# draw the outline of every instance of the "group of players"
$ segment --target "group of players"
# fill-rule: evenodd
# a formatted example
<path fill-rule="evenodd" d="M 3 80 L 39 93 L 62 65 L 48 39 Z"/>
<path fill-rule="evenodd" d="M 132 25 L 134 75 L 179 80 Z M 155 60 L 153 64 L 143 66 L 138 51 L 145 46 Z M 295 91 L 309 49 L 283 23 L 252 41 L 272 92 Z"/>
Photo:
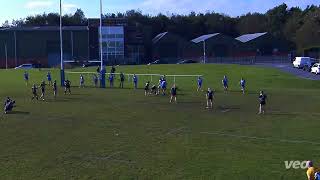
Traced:
<path fill-rule="evenodd" d="M 145 96 L 152 95 L 166 95 L 167 89 L 167 84 L 166 75 L 161 76 L 157 85 L 153 85 L 151 86 L 149 81 L 145 83 L 144 92 Z M 47 85 L 45 81 L 42 81 L 38 87 L 35 83 L 32 86 L 32 100 L 37 99 L 45 100 L 46 86 Z M 213 103 L 215 95 L 215 89 L 208 88 L 206 92 L 206 109 L 213 109 Z M 259 114 L 265 114 L 265 108 L 267 96 L 263 91 L 260 91 L 259 98 Z M 53 93 L 53 97 L 56 98 L 58 89 L 56 80 L 52 82 L 52 77 L 49 71 L 46 76 L 48 82 L 48 86 L 52 87 Z M 177 92 L 178 88 L 177 88 L 176 84 L 173 84 L 170 90 L 170 103 L 177 103 Z M 5 112 L 11 111 L 14 106 L 15 101 L 9 101 L 7 97 L 5 104 Z M 64 94 L 71 94 L 71 83 L 69 80 L 65 80 L 64 85 Z M 115 73 L 115 68 L 113 67 L 108 79 L 110 84 L 110 87 L 114 87 Z M 229 86 L 228 87 L 229 81 L 227 77 L 228 76 L 224 76 L 222 80 L 223 89 L 227 94 Z M 202 91 L 203 80 L 200 75 L 197 80 L 197 91 Z M 246 82 L 245 78 L 241 78 L 240 83 L 241 90 L 243 94 L 245 94 Z M 138 89 L 138 76 L 134 74 L 132 78 L 134 89 Z M 85 88 L 85 78 L 81 73 L 80 78 L 79 88 Z M 120 73 L 120 88 L 123 88 L 124 86 L 125 77 L 123 73 Z M 94 86 L 97 87 L 99 79 L 97 75 L 93 74 L 93 80 Z M 29 75 L 26 71 L 24 74 L 24 79 L 27 86 L 29 79 Z M 42 92 L 40 98 L 38 95 L 38 88 Z"/>
<path fill-rule="evenodd" d="M 36 84 L 33 84 L 32 87 L 32 98 L 30 99 L 34 100 L 34 99 L 38 100 L 40 99 L 44 101 L 45 99 L 46 87 L 47 85 L 45 81 L 42 81 L 38 87 Z M 52 87 L 53 93 L 53 97 L 56 98 L 58 89 L 56 80 L 52 81 L 52 77 L 50 72 L 48 72 L 47 75 L 48 86 Z M 65 80 L 64 85 L 64 94 L 68 94 L 67 93 L 71 94 L 71 83 L 69 80 Z M 28 85 L 29 79 L 29 75 L 26 71 L 24 74 L 24 78 L 26 85 Z M 80 79 L 80 86 L 78 87 L 84 87 L 84 78 L 81 74 Z M 39 98 L 38 94 L 38 90 L 40 87 L 41 95 Z"/>
<path fill-rule="evenodd" d="M 145 85 L 145 89 L 144 87 L 145 92 L 145 96 L 150 95 L 161 95 L 159 94 L 165 95 L 167 88 L 167 84 L 165 76 L 161 76 L 159 81 L 158 86 L 154 85 L 150 88 L 150 84 L 149 80 Z M 214 99 L 215 91 L 214 89 L 208 88 L 206 94 L 206 108 L 208 109 L 212 109 L 213 107 L 213 103 Z M 260 91 L 259 98 L 259 113 L 257 114 L 264 114 L 265 112 L 266 101 L 267 97 L 265 93 L 262 91 Z M 170 91 L 170 103 L 174 102 L 177 103 L 177 88 L 175 84 L 174 83 Z M 228 76 L 224 76 L 222 80 L 222 82 L 223 88 L 225 93 L 227 93 L 229 88 L 229 81 L 227 77 Z M 202 91 L 203 80 L 201 76 L 199 76 L 197 80 L 197 92 Z M 246 84 L 246 80 L 243 78 L 241 78 L 240 82 L 239 82 L 242 93 L 245 94 Z"/>

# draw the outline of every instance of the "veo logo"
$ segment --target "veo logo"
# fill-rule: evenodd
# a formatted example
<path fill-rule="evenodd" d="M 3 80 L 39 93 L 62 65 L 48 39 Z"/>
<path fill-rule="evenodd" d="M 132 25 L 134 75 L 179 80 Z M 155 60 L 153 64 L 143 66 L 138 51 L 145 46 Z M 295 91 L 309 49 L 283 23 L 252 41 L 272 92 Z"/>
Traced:
<path fill-rule="evenodd" d="M 286 161 L 284 162 L 285 164 L 286 169 L 292 169 L 290 168 L 297 169 L 301 169 L 299 168 L 303 169 L 307 169 L 308 167 L 308 161 Z"/>

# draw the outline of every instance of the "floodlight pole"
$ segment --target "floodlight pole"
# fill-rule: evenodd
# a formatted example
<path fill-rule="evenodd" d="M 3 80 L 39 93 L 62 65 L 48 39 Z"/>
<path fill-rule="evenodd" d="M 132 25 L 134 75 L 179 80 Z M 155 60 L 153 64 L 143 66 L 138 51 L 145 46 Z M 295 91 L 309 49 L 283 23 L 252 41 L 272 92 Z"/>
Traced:
<path fill-rule="evenodd" d="M 206 43 L 204 39 L 203 44 L 203 63 L 206 64 Z"/>
<path fill-rule="evenodd" d="M 61 68 L 60 72 L 61 82 L 61 86 L 64 86 L 65 76 L 64 68 L 63 53 L 63 39 L 62 35 L 63 37 L 62 30 L 62 0 L 60 0 L 60 58 Z"/>
<path fill-rule="evenodd" d="M 100 26 L 99 28 L 100 30 L 99 34 L 100 38 L 99 36 L 100 56 L 101 63 L 100 70 L 101 68 L 100 77 L 101 77 L 100 82 L 100 86 L 101 88 L 105 88 L 106 86 L 105 80 L 106 72 L 103 62 L 103 55 L 102 38 L 102 21 L 103 13 L 102 8 L 103 10 L 102 5 L 102 0 L 100 0 Z"/>

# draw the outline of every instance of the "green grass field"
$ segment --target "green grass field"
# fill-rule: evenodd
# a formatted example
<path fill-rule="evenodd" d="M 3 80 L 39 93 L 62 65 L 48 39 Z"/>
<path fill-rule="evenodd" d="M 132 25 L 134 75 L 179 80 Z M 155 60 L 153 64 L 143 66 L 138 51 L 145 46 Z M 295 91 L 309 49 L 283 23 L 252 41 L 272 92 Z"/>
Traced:
<path fill-rule="evenodd" d="M 52 90 L 48 88 L 46 101 L 31 101 L 31 83 L 38 83 L 46 77 L 47 70 L 29 70 L 30 79 L 29 86 L 24 85 L 23 71 L 13 70 L 0 70 L 0 98 L 4 100 L 8 95 L 17 101 L 17 106 L 12 114 L 0 116 L 0 179 L 149 179 L 214 179 L 218 180 L 241 179 L 247 180 L 306 179 L 304 168 L 286 170 L 284 161 L 299 160 L 313 160 L 316 165 L 320 165 L 320 138 L 318 137 L 320 117 L 319 109 L 320 105 L 319 82 L 299 79 L 275 69 L 250 66 L 228 65 L 191 65 L 126 66 L 117 68 L 117 72 L 132 73 L 189 74 L 204 74 L 204 86 L 216 89 L 216 99 L 213 110 L 205 110 L 205 96 L 203 92 L 196 92 L 196 78 L 177 78 L 178 94 L 178 104 L 169 104 L 169 96 L 144 97 L 143 85 L 150 77 L 140 77 L 140 90 L 133 90 L 131 83 L 126 82 L 126 89 L 98 89 L 90 87 L 81 89 L 73 86 L 71 96 L 63 94 L 60 87 L 58 97 L 55 101 L 52 96 Z M 268 94 L 267 114 L 262 116 L 258 115 L 258 90 L 263 90 Z M 226 74 L 229 78 L 231 91 L 225 95 L 222 91 L 221 78 Z M 248 93 L 244 96 L 240 92 L 239 81 L 242 76 L 247 80 Z M 66 74 L 75 86 L 79 84 L 79 74 Z M 59 79 L 59 70 L 51 69 L 54 79 Z M 91 77 L 86 75 L 86 83 L 92 85 Z M 73 71 L 94 71 L 94 69 L 77 69 Z M 172 83 L 172 78 L 168 78 L 170 87 Z"/>

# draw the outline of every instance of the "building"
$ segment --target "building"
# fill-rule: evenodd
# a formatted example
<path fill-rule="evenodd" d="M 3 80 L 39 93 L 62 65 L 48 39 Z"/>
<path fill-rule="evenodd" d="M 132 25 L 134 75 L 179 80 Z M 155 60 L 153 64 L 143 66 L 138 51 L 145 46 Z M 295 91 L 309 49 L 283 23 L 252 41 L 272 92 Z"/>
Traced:
<path fill-rule="evenodd" d="M 6 63 L 10 67 L 14 67 L 26 63 L 31 63 L 40 64 L 45 67 L 54 67 L 60 65 L 60 44 L 59 27 L 51 26 L 47 26 L 43 27 L 39 26 L 40 27 L 18 27 L 4 28 L 0 29 L 0 67 L 2 68 L 6 67 Z M 89 55 L 88 42 L 88 27 L 70 26 L 68 27 L 63 27 L 63 42 L 64 60 L 66 61 L 83 60 L 88 59 Z"/>
<path fill-rule="evenodd" d="M 0 29 L 0 68 L 8 67 L 14 67 L 26 63 L 40 64 L 44 67 L 56 67 L 60 65 L 60 28 L 57 26 L 40 26 L 38 27 L 12 27 Z M 151 44 L 152 37 L 151 36 L 152 31 L 150 27 L 129 26 L 126 19 L 104 19 L 101 33 L 102 35 L 102 51 L 104 63 L 108 65 L 121 64 L 138 64 L 148 62 L 151 58 L 152 53 Z M 100 27 L 100 19 L 88 19 L 88 26 L 67 26 L 63 27 L 63 46 L 64 60 L 67 64 L 75 62 L 80 64 L 89 61 L 100 61 Z"/>
<path fill-rule="evenodd" d="M 164 63 L 176 63 L 182 60 L 198 58 L 201 52 L 201 50 L 198 46 L 191 42 L 186 40 L 183 38 L 179 36 L 169 32 L 164 32 L 159 34 L 152 39 L 153 60 L 160 60 Z"/>
<path fill-rule="evenodd" d="M 192 40 L 191 41 L 199 46 L 199 48 L 202 48 L 202 52 L 201 57 L 203 60 L 217 57 L 229 57 L 234 55 L 237 51 L 237 49 L 240 43 L 233 38 L 222 34 L 220 33 L 212 33 L 214 34 L 209 34 L 203 35 Z"/>
<path fill-rule="evenodd" d="M 289 43 L 284 40 L 278 39 L 272 36 L 270 33 L 265 32 L 263 33 L 246 34 L 236 38 L 240 43 L 241 41 L 241 46 L 239 50 L 238 56 L 271 56 L 275 55 L 280 56 L 287 56 L 290 50 L 289 49 Z"/>
<path fill-rule="evenodd" d="M 108 19 L 104 19 L 103 22 L 102 33 L 103 59 L 106 64 L 135 64 L 146 63 L 151 57 L 151 34 L 152 32 L 150 27 L 132 26 L 128 25 L 127 19 L 123 18 L 112 18 Z M 92 37 L 90 41 L 90 60 L 100 60 L 99 40 L 100 27 L 99 29 L 100 19 L 89 19 L 89 25 L 90 37 Z"/>

